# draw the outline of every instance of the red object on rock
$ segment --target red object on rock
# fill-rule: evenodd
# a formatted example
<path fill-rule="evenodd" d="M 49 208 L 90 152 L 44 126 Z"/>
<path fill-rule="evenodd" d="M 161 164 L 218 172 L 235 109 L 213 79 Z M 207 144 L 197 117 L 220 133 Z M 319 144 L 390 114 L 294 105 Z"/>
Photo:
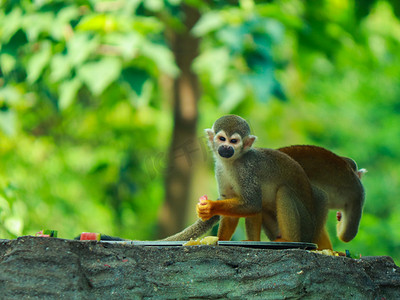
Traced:
<path fill-rule="evenodd" d="M 208 200 L 208 199 L 207 195 L 204 195 L 200 197 L 199 200 L 199 204 L 204 205 L 206 204 L 202 201 L 204 200 Z"/>
<path fill-rule="evenodd" d="M 58 232 L 55 230 L 51 230 L 45 229 L 43 230 L 42 230 L 36 233 L 35 236 L 40 237 L 57 237 Z"/>
<path fill-rule="evenodd" d="M 337 211 L 336 215 L 337 221 L 341 221 L 342 217 L 342 213 L 339 211 Z"/>
<path fill-rule="evenodd" d="M 44 234 L 44 230 L 42 230 L 38 232 L 34 235 L 37 237 L 50 237 L 50 234 Z"/>
<path fill-rule="evenodd" d="M 95 240 L 99 241 L 101 239 L 101 235 L 100 233 L 84 232 L 80 235 L 80 240 Z"/>

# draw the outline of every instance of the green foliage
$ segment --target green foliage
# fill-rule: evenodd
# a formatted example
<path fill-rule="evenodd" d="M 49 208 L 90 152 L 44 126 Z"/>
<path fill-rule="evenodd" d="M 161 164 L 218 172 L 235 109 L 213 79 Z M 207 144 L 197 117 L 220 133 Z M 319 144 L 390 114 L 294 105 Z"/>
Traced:
<path fill-rule="evenodd" d="M 272 96 L 281 99 L 286 99 L 280 83 L 277 81 L 275 72 L 280 63 L 279 57 L 274 55 L 273 51 L 283 40 L 285 31 L 282 23 L 272 18 L 261 7 L 254 7 L 251 1 L 242 1 L 240 7 L 228 7 L 222 10 L 213 10 L 207 11 L 193 29 L 193 33 L 197 36 L 202 37 L 203 50 L 195 62 L 194 68 L 201 75 L 203 86 L 207 95 L 219 103 L 221 110 L 226 112 L 233 111 L 242 101 L 256 99 L 262 101 L 270 100 Z"/>
<path fill-rule="evenodd" d="M 0 12 L 1 71 L 3 75 L 0 90 L 0 151 L 1 161 L 0 178 L 5 182 L 0 190 L 4 192 L 1 199 L 2 237 L 7 237 L 35 232 L 43 228 L 58 228 L 61 236 L 70 237 L 82 231 L 99 231 L 141 238 L 151 236 L 156 220 L 156 209 L 162 198 L 162 180 L 160 173 L 149 186 L 148 163 L 145 159 L 152 150 L 159 151 L 165 147 L 168 131 L 159 129 L 170 127 L 170 122 L 161 111 L 164 105 L 155 100 L 159 92 L 158 83 L 160 74 L 175 76 L 177 72 L 172 53 L 165 44 L 163 37 L 164 25 L 159 19 L 134 13 L 142 6 L 140 2 L 43 1 L 39 2 L 23 1 L 19 3 L 8 2 Z M 14 194 L 9 195 L 10 186 L 14 188 Z M 139 232 L 132 235 L 131 228 L 135 228 Z"/>
<path fill-rule="evenodd" d="M 0 191 L 0 234 L 3 236 L 8 236 L 15 237 L 21 235 L 23 231 L 24 225 L 24 219 L 27 215 L 26 205 L 18 197 L 16 193 L 16 188 L 9 183 L 1 182 Z"/>
<path fill-rule="evenodd" d="M 130 238 L 153 239 L 158 209 L 163 196 L 163 179 L 167 147 L 173 122 L 170 106 L 171 80 L 179 74 L 168 39 L 174 31 L 185 31 L 180 0 L 158 1 L 81 1 L 2 1 L 0 12 L 0 206 L 0 238 L 10 238 L 23 234 L 32 234 L 44 228 L 57 229 L 60 237 L 72 237 L 83 231 L 98 231 Z M 238 113 L 249 119 L 255 134 L 259 136 L 259 146 L 276 147 L 292 144 L 317 144 L 352 158 L 369 171 L 363 180 L 366 190 L 366 204 L 359 234 L 349 245 L 334 239 L 334 247 L 339 250 L 347 249 L 363 255 L 391 255 L 399 262 L 400 245 L 399 206 L 395 193 L 400 189 L 399 156 L 400 40 L 399 1 L 275 1 L 271 2 L 243 0 L 234 5 L 223 1 L 186 1 L 200 9 L 202 16 L 191 33 L 201 38 L 201 49 L 193 67 L 201 82 L 203 95 L 199 104 L 200 120 L 199 128 L 208 128 L 222 113 Z M 215 190 L 215 182 L 194 185 L 194 190 L 201 190 L 202 194 Z M 331 236 L 335 236 L 335 216 L 331 212 L 328 227 Z M 208 176 L 213 179 L 211 168 Z"/>
<path fill-rule="evenodd" d="M 162 100 L 168 92 L 168 78 L 179 74 L 166 38 L 168 30 L 185 30 L 179 10 L 180 1 L 148 1 L 5 1 L 0 13 L 0 57 L 2 78 L 0 88 L 0 151 L 1 163 L 0 178 L 15 188 L 19 201 L 15 207 L 25 207 L 26 214 L 11 213 L 14 203 L 11 198 L 3 196 L 2 207 L 5 236 L 33 233 L 43 228 L 59 229 L 60 236 L 70 237 L 81 231 L 99 231 L 135 238 L 150 238 L 154 230 L 158 207 L 163 196 L 163 171 L 171 125 L 168 102 Z M 273 32 L 277 40 L 283 36 L 283 27 L 271 19 L 265 19 L 257 12 L 244 5 L 245 1 L 239 7 L 228 6 L 221 11 L 205 6 L 200 2 L 192 3 L 208 11 L 193 32 L 204 39 L 205 48 L 199 62 L 217 45 L 227 54 L 226 74 L 234 70 L 237 65 L 243 65 L 227 78 L 206 85 L 217 92 L 216 97 L 222 96 L 224 106 L 229 109 L 248 98 L 247 92 L 266 100 L 279 85 L 274 76 L 275 63 L 272 59 L 271 46 L 277 41 L 269 39 L 269 33 Z M 214 14 L 223 16 L 223 23 L 213 29 L 208 25 Z M 19 221 L 18 231 L 10 231 L 11 217 Z M 215 69 L 202 70 L 205 83 Z M 239 81 L 246 81 L 244 88 Z"/>

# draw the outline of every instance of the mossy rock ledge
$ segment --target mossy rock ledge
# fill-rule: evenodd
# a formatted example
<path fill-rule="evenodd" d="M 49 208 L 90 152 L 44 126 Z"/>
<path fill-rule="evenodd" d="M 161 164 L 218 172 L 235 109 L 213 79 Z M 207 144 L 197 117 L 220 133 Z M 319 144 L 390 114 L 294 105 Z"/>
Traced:
<path fill-rule="evenodd" d="M 0 298 L 5 299 L 139 299 L 147 298 L 168 299 L 317 299 L 400 299 L 400 269 L 390 257 L 366 257 L 359 259 L 327 256 L 304 250 L 268 250 L 218 246 L 169 247 L 138 246 L 119 244 L 110 244 L 92 241 L 77 241 L 52 238 L 25 237 L 14 240 L 0 240 Z"/>

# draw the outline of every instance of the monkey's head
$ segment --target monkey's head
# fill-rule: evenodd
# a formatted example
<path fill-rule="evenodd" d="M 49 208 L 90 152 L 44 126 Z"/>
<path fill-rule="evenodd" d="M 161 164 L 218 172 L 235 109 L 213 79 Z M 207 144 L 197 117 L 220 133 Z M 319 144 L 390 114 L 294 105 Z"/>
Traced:
<path fill-rule="evenodd" d="M 250 149 L 256 138 L 256 137 L 250 134 L 250 128 L 245 119 L 235 115 L 227 115 L 216 120 L 212 128 L 213 129 L 206 129 L 206 133 L 208 134 L 209 144 L 214 153 L 223 159 L 236 159 L 248 150 Z"/>

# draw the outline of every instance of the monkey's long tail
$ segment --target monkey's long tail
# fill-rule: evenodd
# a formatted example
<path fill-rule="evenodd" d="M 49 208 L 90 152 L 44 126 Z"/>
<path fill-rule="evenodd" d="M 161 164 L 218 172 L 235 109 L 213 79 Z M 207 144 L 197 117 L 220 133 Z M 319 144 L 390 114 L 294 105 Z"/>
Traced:
<path fill-rule="evenodd" d="M 193 224 L 176 234 L 161 240 L 164 241 L 188 241 L 192 238 L 195 239 L 206 233 L 209 230 L 219 221 L 220 217 L 221 216 L 217 215 L 206 221 L 199 219 Z M 129 240 L 117 237 L 101 234 L 101 240 L 112 241 L 129 241 Z M 80 235 L 74 238 L 76 240 L 80 240 Z"/>
<path fill-rule="evenodd" d="M 191 239 L 191 238 L 196 239 L 209 230 L 219 221 L 220 217 L 221 216 L 217 215 L 206 221 L 201 221 L 203 220 L 199 219 L 193 224 L 176 234 L 163 239 L 163 241 L 187 241 Z"/>

